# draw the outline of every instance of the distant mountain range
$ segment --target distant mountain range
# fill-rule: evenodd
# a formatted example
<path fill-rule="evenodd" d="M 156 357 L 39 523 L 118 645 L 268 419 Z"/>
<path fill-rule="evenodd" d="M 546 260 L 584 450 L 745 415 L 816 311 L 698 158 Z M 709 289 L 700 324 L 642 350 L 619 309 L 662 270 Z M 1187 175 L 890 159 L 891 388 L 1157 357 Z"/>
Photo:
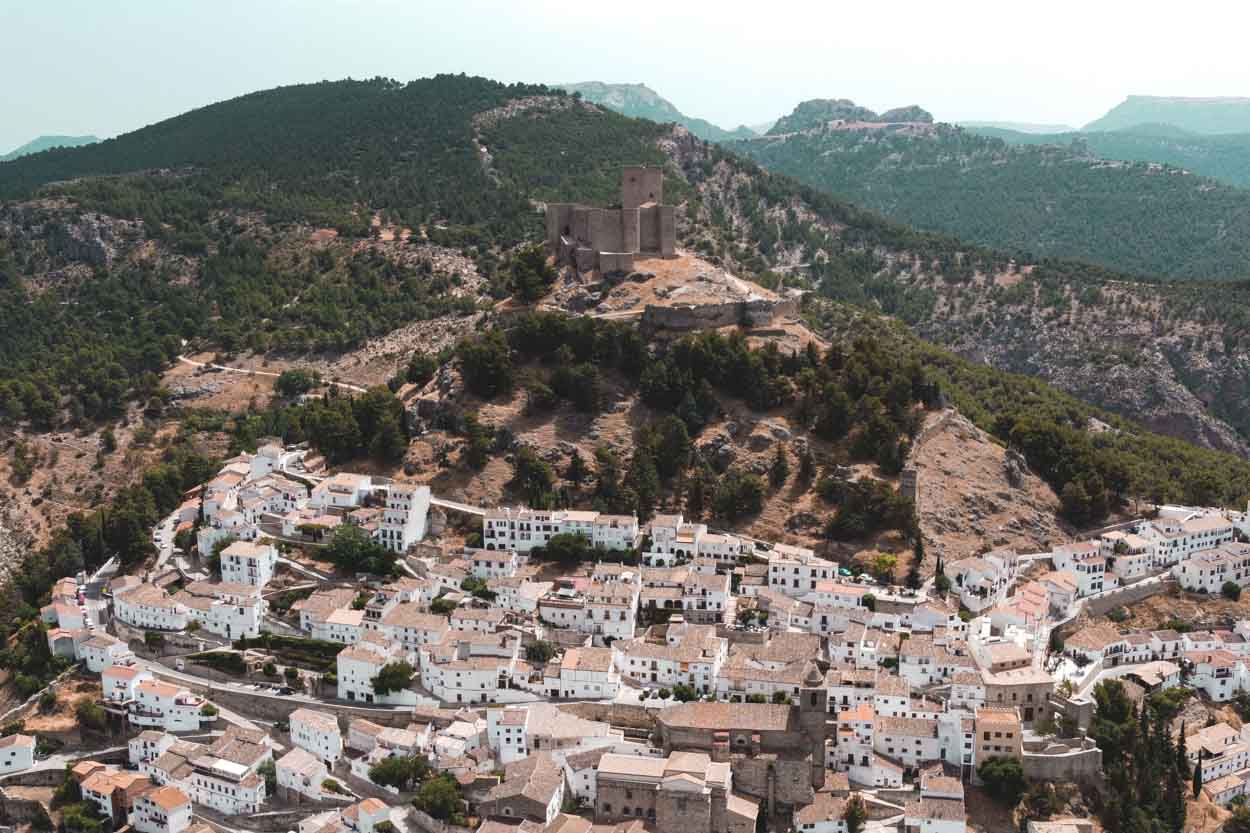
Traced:
<path fill-rule="evenodd" d="M 1032 133 L 989 127 L 967 127 L 970 132 L 1002 140 L 1013 145 L 1054 145 L 1069 147 L 1076 141 L 1088 153 L 1104 159 L 1159 163 L 1178 167 L 1241 188 L 1250 188 L 1250 133 L 1209 135 L 1200 135 L 1169 124 L 1142 124 L 1130 129 L 1086 132 Z"/>
<path fill-rule="evenodd" d="M 982 130 L 1004 130 L 1030 134 L 1051 134 L 1075 132 L 1077 128 L 1063 124 L 1049 124 L 1011 121 L 958 121 L 958 125 L 967 128 Z"/>
<path fill-rule="evenodd" d="M 1073 258 L 1132 273 L 1183 279 L 1245 279 L 1250 276 L 1250 192 L 1154 163 L 1166 157 L 1161 148 L 1182 146 L 1162 128 L 1142 138 L 1115 133 L 1065 134 L 1044 137 L 1014 132 L 1012 142 L 951 125 L 929 123 L 928 114 L 917 107 L 891 111 L 880 116 L 845 99 L 802 102 L 764 137 L 724 145 L 751 158 L 769 170 L 788 175 L 901 222 L 1029 256 Z M 1243 141 L 1227 153 L 1242 159 L 1250 155 L 1250 144 Z M 1196 137 L 1200 143 L 1224 137 Z"/>
<path fill-rule="evenodd" d="M 1147 124 L 1160 124 L 1171 125 L 1193 133 L 1210 135 L 1215 134 L 1250 133 L 1250 98 L 1238 97 L 1186 98 L 1131 95 L 1103 116 L 1084 127 L 1085 132 L 1131 129 Z"/>
<path fill-rule="evenodd" d="M 92 144 L 99 142 L 99 138 L 93 135 L 79 136 L 51 135 L 42 135 L 5 154 L 0 156 L 0 162 L 6 162 L 24 156 L 58 147 L 75 147 Z"/>
<path fill-rule="evenodd" d="M 701 139 L 718 142 L 749 138 L 758 135 L 757 131 L 744 125 L 731 130 L 724 129 L 705 120 L 685 115 L 666 99 L 644 84 L 611 84 L 595 81 L 558 85 L 567 92 L 580 94 L 585 100 L 633 118 L 642 118 L 661 123 L 679 123 Z"/>

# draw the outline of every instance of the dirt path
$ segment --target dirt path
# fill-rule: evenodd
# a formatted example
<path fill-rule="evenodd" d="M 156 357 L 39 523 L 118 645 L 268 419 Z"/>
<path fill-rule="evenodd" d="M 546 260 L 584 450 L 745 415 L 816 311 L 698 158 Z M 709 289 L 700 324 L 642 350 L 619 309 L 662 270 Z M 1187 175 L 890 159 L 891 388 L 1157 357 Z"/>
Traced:
<path fill-rule="evenodd" d="M 205 368 L 248 375 L 275 378 L 280 377 L 280 373 L 231 367 L 213 363 L 198 362 L 180 354 L 178 361 L 197 368 Z M 361 393 L 367 392 L 366 388 L 348 383 L 336 381 L 326 381 L 327 385 Z"/>

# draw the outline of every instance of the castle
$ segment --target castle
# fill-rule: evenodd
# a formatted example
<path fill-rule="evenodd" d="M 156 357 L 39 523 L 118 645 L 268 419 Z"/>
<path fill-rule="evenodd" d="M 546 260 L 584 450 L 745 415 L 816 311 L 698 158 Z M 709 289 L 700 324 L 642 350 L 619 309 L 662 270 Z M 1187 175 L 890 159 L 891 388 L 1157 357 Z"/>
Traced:
<path fill-rule="evenodd" d="M 581 273 L 596 270 L 605 273 L 633 271 L 635 255 L 644 254 L 663 257 L 675 257 L 676 234 L 674 206 L 663 204 L 663 172 L 659 167 L 627 166 L 622 171 L 621 208 L 596 208 L 570 203 L 549 203 L 546 210 L 547 241 L 555 256 L 557 264 L 573 264 Z"/>

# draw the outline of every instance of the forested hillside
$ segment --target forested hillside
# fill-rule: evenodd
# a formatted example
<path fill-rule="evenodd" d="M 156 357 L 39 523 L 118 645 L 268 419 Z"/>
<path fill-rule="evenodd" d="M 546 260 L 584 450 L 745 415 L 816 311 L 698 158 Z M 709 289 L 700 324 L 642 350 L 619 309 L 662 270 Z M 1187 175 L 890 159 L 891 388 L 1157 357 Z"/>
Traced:
<path fill-rule="evenodd" d="M 1013 145 L 1052 145 L 1067 147 L 1078 141 L 1078 147 L 1099 158 L 1158 163 L 1176 167 L 1240 188 L 1250 187 L 1250 133 L 1214 135 L 1200 135 L 1167 125 L 1140 125 L 1136 127 L 1109 131 L 1050 133 L 1025 132 L 991 127 L 967 127 L 970 132 L 1001 140 Z"/>
<path fill-rule="evenodd" d="M 89 426 L 116 416 L 127 401 L 161 399 L 158 372 L 190 341 L 191 347 L 287 352 L 348 350 L 411 319 L 462 314 L 506 293 L 509 252 L 517 241 L 541 235 L 541 219 L 530 200 L 613 201 L 621 164 L 643 162 L 668 166 L 667 194 L 681 203 L 680 244 L 761 283 L 818 289 L 807 308 L 813 322 L 836 339 L 843 302 L 886 311 L 923 327 L 946 300 L 941 286 L 977 291 L 979 276 L 1011 272 L 1013 258 L 904 227 L 707 145 L 682 130 L 619 116 L 561 94 L 461 77 L 441 77 L 403 85 L 385 81 L 327 83 L 274 90 L 215 105 L 97 146 L 41 154 L 0 167 L 0 188 L 10 195 L 38 199 L 4 206 L 1 270 L 7 303 L 0 309 L 4 359 L 0 398 L 4 419 L 39 429 Z M 1240 460 L 1151 435 L 1032 382 L 1006 381 L 1006 376 L 912 346 L 922 366 L 950 377 L 950 395 L 988 431 L 1026 448 L 1055 489 L 1088 506 L 1073 517 L 1096 517 L 1121 494 L 1151 494 L 1236 501 L 1250 486 L 1250 473 Z M 1023 275 L 1017 285 L 1096 291 L 1119 276 L 1079 265 L 1057 264 Z M 464 248 L 486 282 L 469 292 L 433 265 L 425 248 L 435 244 Z M 414 255 L 396 260 L 351 243 L 374 235 L 377 218 L 413 228 L 412 238 L 396 246 Z M 94 259 L 81 251 L 82 236 L 122 217 L 137 223 L 91 241 L 118 254 Z M 1092 416 L 1120 426 L 1103 440 L 1089 436 L 1086 424 Z M 337 226 L 341 241 L 333 246 L 308 245 L 323 225 Z M 1230 324 L 1245 305 L 1223 304 L 1217 314 Z M 1225 335 L 1226 349 L 1239 350 L 1245 327 Z"/>
<path fill-rule="evenodd" d="M 1013 146 L 945 124 L 926 129 L 887 126 L 865 129 L 817 128 L 730 144 L 730 150 L 747 155 L 767 167 L 918 228 L 950 233 L 972 242 L 1020 253 L 1026 261 L 1039 257 L 1075 258 L 1130 273 L 1199 280 L 1240 279 L 1250 275 L 1247 257 L 1250 252 L 1250 193 L 1174 169 L 1148 164 L 1104 161 L 1081 146 Z"/>

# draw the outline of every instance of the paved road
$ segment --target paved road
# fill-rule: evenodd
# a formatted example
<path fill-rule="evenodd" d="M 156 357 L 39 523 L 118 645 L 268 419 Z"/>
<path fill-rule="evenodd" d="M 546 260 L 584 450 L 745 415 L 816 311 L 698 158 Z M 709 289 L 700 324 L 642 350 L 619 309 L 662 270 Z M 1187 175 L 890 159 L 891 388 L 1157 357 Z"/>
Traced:
<path fill-rule="evenodd" d="M 484 516 L 486 509 L 481 507 L 431 496 L 431 505 L 479 516 Z"/>
<path fill-rule="evenodd" d="M 227 683 L 217 683 L 175 670 L 154 661 L 137 658 L 135 664 L 145 668 L 157 677 L 168 680 L 199 685 L 209 684 L 223 688 L 228 688 L 247 693 L 246 687 Z M 218 708 L 219 716 L 228 722 L 248 730 L 260 730 L 261 727 L 239 714 L 223 707 L 219 704 L 214 704 Z"/>
<path fill-rule="evenodd" d="M 221 371 L 238 373 L 248 375 L 276 378 L 281 375 L 276 372 L 242 369 L 211 363 L 198 362 L 183 356 L 179 356 L 178 361 L 199 368 L 209 368 Z M 344 382 L 325 380 L 326 385 L 360 393 L 368 392 L 366 388 Z"/>
<path fill-rule="evenodd" d="M 325 575 L 290 560 L 284 557 L 278 557 L 277 562 L 307 577 L 320 581 L 333 581 L 333 577 Z"/>
<path fill-rule="evenodd" d="M 153 535 L 153 542 L 158 548 L 158 556 L 155 567 L 154 572 L 158 572 L 162 569 L 173 554 L 175 531 L 177 520 L 177 510 L 174 511 L 155 528 Z"/>

